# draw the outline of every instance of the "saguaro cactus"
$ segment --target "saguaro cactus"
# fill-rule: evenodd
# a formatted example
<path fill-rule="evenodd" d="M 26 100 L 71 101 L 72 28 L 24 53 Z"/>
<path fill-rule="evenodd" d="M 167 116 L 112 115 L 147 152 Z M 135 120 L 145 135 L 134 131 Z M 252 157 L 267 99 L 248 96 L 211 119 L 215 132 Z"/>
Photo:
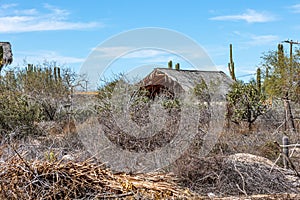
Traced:
<path fill-rule="evenodd" d="M 283 61 L 284 63 L 284 54 L 283 45 L 282 44 L 278 44 L 278 60 L 281 65 L 282 63 Z"/>
<path fill-rule="evenodd" d="M 54 78 L 56 82 L 57 80 L 57 67 L 54 67 Z"/>
<path fill-rule="evenodd" d="M 171 59 L 168 63 L 168 68 L 171 69 L 173 68 L 173 64 Z"/>
<path fill-rule="evenodd" d="M 3 48 L 4 47 L 0 46 L 0 66 L 2 66 L 3 62 Z"/>
<path fill-rule="evenodd" d="M 61 81 L 60 68 L 61 67 L 54 67 L 54 77 L 55 81 Z"/>
<path fill-rule="evenodd" d="M 27 73 L 29 73 L 33 72 L 34 66 L 33 64 L 28 64 L 26 69 Z"/>
<path fill-rule="evenodd" d="M 265 74 L 266 78 L 269 78 L 269 68 L 267 66 L 266 71 L 266 76 Z"/>
<path fill-rule="evenodd" d="M 61 76 L 60 67 L 57 67 L 57 72 L 58 80 L 61 81 Z"/>
<path fill-rule="evenodd" d="M 256 76 L 257 83 L 257 89 L 260 95 L 261 91 L 261 70 L 259 67 L 257 70 L 257 75 L 256 73 L 257 77 Z"/>
<path fill-rule="evenodd" d="M 228 63 L 228 67 L 231 78 L 235 81 L 236 81 L 235 72 L 234 64 L 233 60 L 232 51 L 232 44 L 230 44 L 230 62 Z"/>

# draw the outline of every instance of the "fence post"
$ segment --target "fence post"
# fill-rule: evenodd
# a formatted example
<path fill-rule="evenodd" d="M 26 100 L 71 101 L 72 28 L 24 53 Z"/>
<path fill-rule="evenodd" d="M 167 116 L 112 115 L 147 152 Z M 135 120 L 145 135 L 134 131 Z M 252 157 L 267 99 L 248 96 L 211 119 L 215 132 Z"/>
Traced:
<path fill-rule="evenodd" d="M 289 149 L 287 145 L 289 145 L 289 141 L 287 136 L 283 136 L 282 141 L 283 147 L 282 151 L 284 155 L 283 158 L 283 162 L 285 170 L 286 169 L 290 168 L 289 167 L 288 159 L 287 159 L 289 156 Z"/>

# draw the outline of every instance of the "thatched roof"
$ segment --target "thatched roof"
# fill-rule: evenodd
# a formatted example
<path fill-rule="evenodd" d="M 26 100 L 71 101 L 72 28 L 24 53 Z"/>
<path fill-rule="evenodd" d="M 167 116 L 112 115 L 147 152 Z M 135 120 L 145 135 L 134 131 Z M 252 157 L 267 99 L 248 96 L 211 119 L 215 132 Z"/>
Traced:
<path fill-rule="evenodd" d="M 164 68 L 156 68 L 148 75 L 142 80 L 144 87 L 148 88 L 152 86 L 163 86 L 175 93 L 181 92 L 185 92 L 195 88 L 196 85 L 204 81 L 209 89 L 215 88 L 222 97 L 226 97 L 225 96 L 230 88 L 230 86 L 234 81 L 222 71 L 211 71 L 189 70 L 179 70 Z"/>
<path fill-rule="evenodd" d="M 8 42 L 0 42 L 0 62 L 1 60 L 0 67 L 0 72 L 2 68 L 2 67 L 7 65 L 11 64 L 13 60 L 13 56 L 11 48 L 11 44 Z"/>

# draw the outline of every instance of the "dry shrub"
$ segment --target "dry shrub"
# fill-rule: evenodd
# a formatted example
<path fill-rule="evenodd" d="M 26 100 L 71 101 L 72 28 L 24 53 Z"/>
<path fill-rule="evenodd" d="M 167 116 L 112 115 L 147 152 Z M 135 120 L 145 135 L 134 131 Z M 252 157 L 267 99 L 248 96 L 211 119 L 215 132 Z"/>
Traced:
<path fill-rule="evenodd" d="M 209 193 L 213 193 L 218 196 L 239 195 L 267 194 L 284 193 L 299 193 L 293 182 L 286 177 L 289 175 L 290 171 L 286 171 L 276 166 L 272 170 L 272 162 L 264 158 L 248 154 L 237 154 L 232 156 L 219 156 L 204 158 L 190 157 L 185 155 L 174 164 L 171 170 L 178 176 L 179 182 L 182 186 L 187 187 L 198 194 L 205 195 Z M 300 180 L 295 176 L 297 180 Z"/>
<path fill-rule="evenodd" d="M 105 134 L 110 140 L 110 141 L 119 146 L 123 149 L 130 151 L 141 152 L 147 152 L 152 151 L 158 148 L 162 147 L 171 141 L 175 135 L 179 125 L 177 118 L 178 118 L 178 111 L 170 111 L 168 114 L 168 118 L 166 119 L 166 123 L 165 127 L 153 136 L 148 138 L 140 138 L 130 135 L 122 130 L 117 126 L 115 126 L 115 122 L 112 115 L 107 115 L 99 118 L 99 123 L 103 125 L 103 130 Z"/>
<path fill-rule="evenodd" d="M 222 148 L 222 153 L 226 155 L 237 153 L 249 153 L 269 158 L 270 160 L 276 159 L 276 155 L 278 155 L 278 149 L 273 145 L 274 141 L 281 143 L 282 137 L 284 134 L 281 132 L 275 132 L 273 129 L 273 132 L 265 131 L 251 132 L 247 132 L 247 134 L 242 134 L 238 131 L 234 130 L 239 128 L 235 127 L 225 131 L 221 133 L 216 146 Z M 214 153 L 210 155 L 215 155 Z"/>

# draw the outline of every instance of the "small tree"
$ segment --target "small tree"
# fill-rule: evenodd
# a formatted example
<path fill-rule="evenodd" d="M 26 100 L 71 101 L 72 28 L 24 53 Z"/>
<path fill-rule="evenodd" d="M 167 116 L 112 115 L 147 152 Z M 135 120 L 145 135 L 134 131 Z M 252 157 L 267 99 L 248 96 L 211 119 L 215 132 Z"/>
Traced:
<path fill-rule="evenodd" d="M 229 116 L 232 121 L 236 123 L 238 123 L 242 121 L 246 121 L 248 124 L 249 131 L 251 129 L 252 125 L 259 116 L 263 114 L 266 110 L 266 106 L 264 104 L 265 96 L 257 89 L 257 85 L 255 81 L 251 81 L 248 83 L 244 83 L 241 81 L 236 81 L 232 86 L 230 91 L 227 96 L 227 99 L 229 107 Z"/>

